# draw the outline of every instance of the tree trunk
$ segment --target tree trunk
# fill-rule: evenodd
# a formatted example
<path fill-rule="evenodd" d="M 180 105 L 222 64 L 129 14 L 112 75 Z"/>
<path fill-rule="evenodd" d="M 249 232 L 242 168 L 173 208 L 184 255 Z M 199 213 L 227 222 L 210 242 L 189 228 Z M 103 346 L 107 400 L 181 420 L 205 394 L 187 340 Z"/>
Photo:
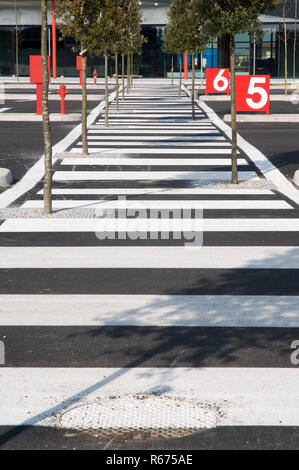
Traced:
<path fill-rule="evenodd" d="M 287 36 L 286 14 L 286 2 L 284 2 L 283 7 L 283 13 L 284 33 L 284 44 L 285 58 L 284 62 L 285 68 L 285 93 L 286 97 L 288 93 L 288 87 L 287 83 L 288 77 L 288 59 L 287 55 L 288 51 Z"/>
<path fill-rule="evenodd" d="M 115 69 L 116 87 L 116 111 L 119 111 L 119 87 L 118 70 L 118 55 L 116 52 L 115 57 Z"/>
<path fill-rule="evenodd" d="M 182 97 L 182 54 L 180 54 L 180 70 L 179 87 L 179 99 L 183 98 Z"/>
<path fill-rule="evenodd" d="M 231 157 L 232 161 L 232 181 L 231 179 L 232 184 L 238 184 L 238 177 L 237 154 L 237 131 L 236 108 L 236 101 L 235 78 L 235 46 L 234 35 L 230 35 L 230 57 L 231 79 L 231 116 L 232 138 L 232 153 Z"/>
<path fill-rule="evenodd" d="M 44 187 L 44 214 L 51 214 L 52 210 L 52 153 L 51 130 L 49 115 L 48 102 L 49 79 L 48 58 L 48 50 L 47 46 L 48 36 L 47 11 L 47 0 L 42 0 L 41 5 L 41 44 L 42 66 L 43 83 L 42 96 L 42 107 L 43 129 L 44 151 L 44 164 L 45 168 Z"/>
<path fill-rule="evenodd" d="M 134 55 L 132 51 L 131 56 L 131 88 L 133 85 L 134 69 Z"/>
<path fill-rule="evenodd" d="M 195 55 L 196 54 L 192 53 L 192 120 L 195 120 Z"/>
<path fill-rule="evenodd" d="M 172 66 L 171 71 L 172 75 L 172 79 L 171 82 L 173 88 L 174 85 L 174 57 L 172 53 Z"/>
<path fill-rule="evenodd" d="M 132 83 L 132 56 L 130 52 L 128 56 L 129 58 L 129 88 L 131 91 Z"/>
<path fill-rule="evenodd" d="M 130 76 L 129 78 L 130 72 L 130 56 L 128 52 L 127 57 L 127 93 L 129 93 L 130 89 Z"/>
<path fill-rule="evenodd" d="M 19 84 L 19 33 L 18 22 L 17 5 L 16 0 L 15 1 L 15 24 L 16 22 L 15 28 L 16 26 L 15 35 L 15 49 L 16 63 L 15 68 L 16 68 L 15 72 L 17 80 L 17 84 Z"/>
<path fill-rule="evenodd" d="M 123 52 L 122 55 L 122 99 L 124 102 L 125 96 L 125 77 L 124 79 L 125 71 L 125 57 Z"/>
<path fill-rule="evenodd" d="M 108 55 L 106 51 L 105 54 L 105 127 L 108 127 L 109 125 L 109 119 L 108 115 L 109 111 L 109 102 L 108 91 L 109 93 L 108 86 Z"/>
<path fill-rule="evenodd" d="M 82 151 L 83 155 L 88 155 L 88 148 L 87 125 L 87 82 L 86 84 L 87 78 L 87 55 L 82 45 L 82 53 L 81 51 L 82 57 Z"/>
<path fill-rule="evenodd" d="M 295 27 L 294 34 L 294 44 L 293 49 L 294 47 L 293 54 L 293 78 L 295 84 L 296 76 L 296 60 L 297 42 L 297 22 L 298 8 L 298 4 L 297 0 L 295 0 L 295 20 L 294 29 Z"/>

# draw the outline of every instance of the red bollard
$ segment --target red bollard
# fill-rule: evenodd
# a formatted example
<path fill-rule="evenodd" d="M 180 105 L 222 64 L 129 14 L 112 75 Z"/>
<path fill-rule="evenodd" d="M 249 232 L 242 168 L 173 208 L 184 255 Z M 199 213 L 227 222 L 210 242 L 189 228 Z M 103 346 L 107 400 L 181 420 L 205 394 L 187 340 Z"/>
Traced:
<path fill-rule="evenodd" d="M 59 93 L 61 97 L 61 114 L 65 114 L 65 98 L 68 93 L 69 93 L 66 89 L 65 85 L 63 83 L 60 87 L 60 90 L 57 91 L 58 95 Z"/>
<path fill-rule="evenodd" d="M 97 85 L 97 78 L 98 74 L 95 68 L 93 72 L 94 81 L 94 85 Z"/>

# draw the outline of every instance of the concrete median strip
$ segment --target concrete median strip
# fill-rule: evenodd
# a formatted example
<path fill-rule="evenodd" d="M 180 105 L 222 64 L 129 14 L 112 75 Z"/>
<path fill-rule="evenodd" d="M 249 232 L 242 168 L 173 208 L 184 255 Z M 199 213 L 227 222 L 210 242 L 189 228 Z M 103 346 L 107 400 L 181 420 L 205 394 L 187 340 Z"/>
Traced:
<path fill-rule="evenodd" d="M 201 101 L 230 101 L 230 96 L 224 95 L 203 95 L 199 97 Z M 275 95 L 270 95 L 270 101 L 274 102 L 278 101 L 285 102 L 292 102 L 291 95 L 286 96 L 282 94 L 276 94 L 278 95 L 273 94 Z"/>
<path fill-rule="evenodd" d="M 237 117 L 237 122 L 263 122 L 267 123 L 267 122 L 271 123 L 275 122 L 298 123 L 299 123 L 299 114 L 274 114 L 268 115 L 262 114 L 258 115 L 254 114 L 238 114 Z M 229 114 L 224 116 L 223 120 L 225 121 L 223 122 L 231 122 L 231 115 Z"/>
<path fill-rule="evenodd" d="M 42 122 L 42 115 L 38 115 L 33 113 L 6 113 L 0 113 L 0 121 L 21 122 Z M 52 113 L 50 116 L 50 121 L 53 122 L 81 121 L 81 114 L 77 113 L 69 114 L 64 115 L 56 113 Z"/>

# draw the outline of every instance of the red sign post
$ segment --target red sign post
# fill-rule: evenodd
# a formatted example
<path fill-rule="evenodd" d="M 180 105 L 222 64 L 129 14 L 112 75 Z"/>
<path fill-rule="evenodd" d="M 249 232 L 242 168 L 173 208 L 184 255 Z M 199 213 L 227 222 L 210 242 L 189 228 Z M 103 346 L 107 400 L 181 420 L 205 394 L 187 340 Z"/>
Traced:
<path fill-rule="evenodd" d="M 188 80 L 188 66 L 189 56 L 188 52 L 185 52 L 184 57 L 184 80 Z"/>
<path fill-rule="evenodd" d="M 230 70 L 227 68 L 206 68 L 206 96 L 209 93 L 226 93 L 228 96 L 230 92 L 230 86 L 229 82 L 230 80 Z"/>
<path fill-rule="evenodd" d="M 261 111 L 265 111 L 269 116 L 270 112 L 270 76 L 268 75 L 263 76 L 249 75 L 236 75 L 236 108 L 237 112 L 247 111 L 252 112 Z"/>
<path fill-rule="evenodd" d="M 43 84 L 42 61 L 42 57 L 40 56 L 34 55 L 36 56 L 30 56 L 30 83 L 32 83 L 36 84 L 37 99 L 36 104 L 36 114 L 41 116 L 42 112 L 42 92 Z M 50 57 L 48 57 L 49 80 L 50 82 Z"/>
<path fill-rule="evenodd" d="M 52 0 L 52 57 L 53 75 L 53 79 L 57 79 L 57 54 L 56 35 L 56 26 L 55 7 L 55 0 Z"/>

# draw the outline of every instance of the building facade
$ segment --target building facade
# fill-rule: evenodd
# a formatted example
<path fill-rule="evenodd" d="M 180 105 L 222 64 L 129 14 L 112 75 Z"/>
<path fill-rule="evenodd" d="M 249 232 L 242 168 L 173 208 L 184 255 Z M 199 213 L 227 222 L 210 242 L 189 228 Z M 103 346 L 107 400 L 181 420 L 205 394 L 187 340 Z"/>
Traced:
<path fill-rule="evenodd" d="M 263 38 L 255 42 L 254 38 L 247 33 L 236 35 L 236 67 L 238 73 L 252 73 L 269 74 L 274 78 L 284 76 L 285 58 L 285 50 L 287 49 L 287 64 L 289 76 L 294 74 L 299 78 L 299 47 L 294 47 L 296 37 L 295 33 L 297 29 L 297 43 L 299 38 L 299 24 L 295 19 L 295 0 L 288 0 L 284 17 L 282 7 L 261 17 L 264 33 Z M 9 76 L 16 75 L 29 76 L 29 55 L 40 54 L 40 0 L 0 0 L 0 76 Z M 171 58 L 162 52 L 162 39 L 167 21 L 167 10 L 171 0 L 142 0 L 140 4 L 143 16 L 142 33 L 147 39 L 141 56 L 134 58 L 134 72 L 139 75 L 150 77 L 165 77 L 170 72 Z M 62 39 L 57 31 L 57 70 L 58 76 L 76 76 L 75 63 L 74 41 L 72 38 Z M 205 66 L 212 67 L 229 65 L 229 50 L 226 38 L 222 38 L 209 45 L 202 57 L 198 57 L 196 61 L 196 66 L 199 72 L 201 68 L 201 58 Z M 95 67 L 101 76 L 104 72 L 103 59 L 99 57 L 90 57 L 88 68 L 89 76 Z M 49 52 L 51 56 L 51 27 L 52 23 L 51 8 L 51 2 L 49 2 Z M 287 48 L 285 48 L 285 32 L 284 25 L 286 25 L 286 39 Z M 176 64 L 176 71 L 178 71 L 179 61 L 177 57 Z M 111 60 L 110 67 L 110 73 L 114 72 Z"/>

